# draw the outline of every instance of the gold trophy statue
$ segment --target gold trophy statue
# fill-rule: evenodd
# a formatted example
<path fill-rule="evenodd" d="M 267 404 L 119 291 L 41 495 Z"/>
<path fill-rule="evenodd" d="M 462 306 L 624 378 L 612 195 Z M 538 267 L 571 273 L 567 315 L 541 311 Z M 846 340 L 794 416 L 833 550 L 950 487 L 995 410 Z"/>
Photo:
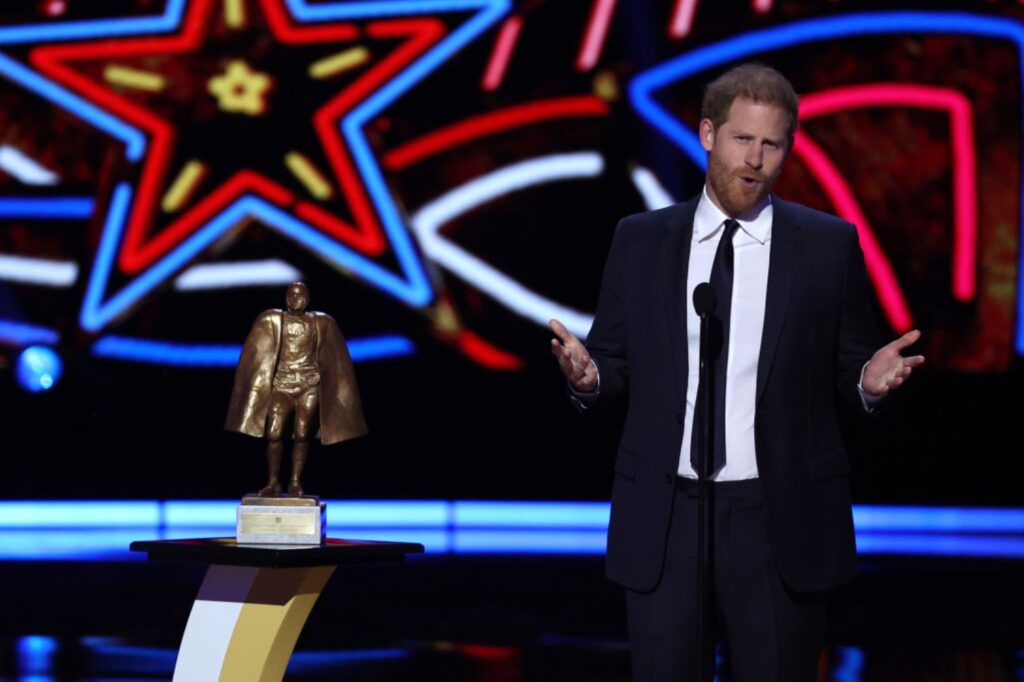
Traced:
<path fill-rule="evenodd" d="M 305 496 L 301 476 L 307 459 L 310 438 L 315 436 L 318 416 L 320 441 L 326 446 L 366 434 L 367 430 L 351 360 L 345 341 L 334 319 L 322 312 L 307 311 L 309 293 L 305 283 L 297 282 L 288 286 L 286 297 L 287 310 L 273 309 L 262 312 L 255 320 L 243 347 L 236 373 L 225 428 L 255 437 L 267 437 L 268 482 L 258 493 L 244 497 L 239 512 L 239 540 L 289 544 L 313 542 L 308 516 L 289 518 L 303 509 L 319 508 L 319 523 L 314 523 L 316 536 L 323 537 L 323 506 L 316 497 Z M 291 473 L 286 495 L 282 495 L 280 476 L 286 425 L 291 416 L 294 424 Z M 264 529 L 266 519 L 277 519 Z"/>

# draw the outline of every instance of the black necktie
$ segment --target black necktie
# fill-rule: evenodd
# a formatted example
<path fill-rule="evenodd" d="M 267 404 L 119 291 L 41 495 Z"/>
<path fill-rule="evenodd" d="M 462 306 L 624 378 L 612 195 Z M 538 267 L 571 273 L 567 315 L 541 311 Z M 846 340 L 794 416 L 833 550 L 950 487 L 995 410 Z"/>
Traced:
<path fill-rule="evenodd" d="M 709 476 L 723 467 L 726 461 L 725 442 L 725 402 L 731 302 L 733 281 L 733 238 L 740 225 L 733 218 L 724 222 L 724 230 L 716 251 L 709 282 L 717 295 L 717 308 L 709 324 L 710 341 L 712 391 L 708 399 L 714 407 L 714 423 L 709 445 L 712 449 L 711 468 L 705 475 Z M 706 388 L 701 380 L 698 390 L 698 396 L 691 436 L 691 463 L 695 471 L 700 472 L 700 457 L 698 431 L 702 426 L 703 420 L 701 394 Z"/>

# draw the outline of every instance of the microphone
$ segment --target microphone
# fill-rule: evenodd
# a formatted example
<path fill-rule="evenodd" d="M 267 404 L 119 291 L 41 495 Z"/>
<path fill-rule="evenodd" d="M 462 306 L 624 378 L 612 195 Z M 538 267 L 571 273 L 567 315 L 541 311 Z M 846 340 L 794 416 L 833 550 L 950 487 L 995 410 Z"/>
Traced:
<path fill-rule="evenodd" d="M 713 314 L 717 306 L 717 295 L 714 288 L 708 281 L 697 285 L 693 293 L 693 303 L 696 311 L 699 317 L 704 318 Z"/>

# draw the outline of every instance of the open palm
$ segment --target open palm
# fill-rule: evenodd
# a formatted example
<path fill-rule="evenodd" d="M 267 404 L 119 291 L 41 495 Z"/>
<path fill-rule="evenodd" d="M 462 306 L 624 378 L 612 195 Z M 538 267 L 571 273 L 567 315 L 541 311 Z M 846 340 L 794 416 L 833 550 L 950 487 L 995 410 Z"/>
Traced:
<path fill-rule="evenodd" d="M 902 385 L 910 376 L 914 368 L 923 364 L 925 359 L 923 355 L 903 357 L 902 351 L 917 341 L 921 336 L 921 332 L 917 330 L 912 330 L 876 351 L 864 371 L 862 383 L 863 388 L 866 393 L 875 396 L 883 396 Z"/>

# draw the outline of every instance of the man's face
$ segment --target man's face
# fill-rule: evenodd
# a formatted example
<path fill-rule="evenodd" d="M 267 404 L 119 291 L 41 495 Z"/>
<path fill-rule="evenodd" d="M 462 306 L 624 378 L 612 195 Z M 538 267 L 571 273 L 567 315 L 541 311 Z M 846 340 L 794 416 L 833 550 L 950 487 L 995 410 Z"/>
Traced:
<path fill-rule="evenodd" d="M 788 150 L 787 131 L 789 120 L 785 111 L 775 105 L 758 103 L 742 96 L 733 100 L 727 120 L 716 129 L 711 120 L 703 119 L 700 124 L 700 137 L 702 146 L 708 153 L 708 168 L 707 177 L 709 198 L 724 212 L 734 218 L 757 206 L 767 195 L 779 174 Z"/>
<path fill-rule="evenodd" d="M 289 312 L 297 314 L 303 312 L 308 304 L 308 292 L 304 286 L 290 285 L 287 291 L 286 300 Z"/>

